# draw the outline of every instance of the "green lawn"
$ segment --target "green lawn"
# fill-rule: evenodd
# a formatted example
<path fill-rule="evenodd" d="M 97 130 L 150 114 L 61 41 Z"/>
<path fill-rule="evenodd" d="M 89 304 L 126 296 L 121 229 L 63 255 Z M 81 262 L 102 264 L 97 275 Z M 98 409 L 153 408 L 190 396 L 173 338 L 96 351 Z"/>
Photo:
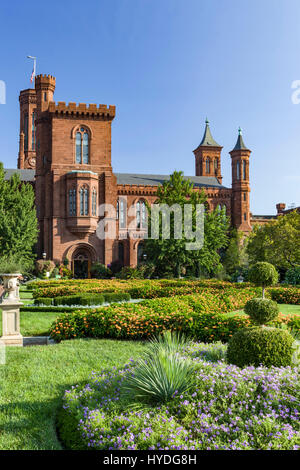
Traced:
<path fill-rule="evenodd" d="M 56 411 L 60 404 L 61 397 L 65 390 L 78 383 L 87 381 L 90 371 L 122 366 L 132 357 L 136 357 L 143 352 L 144 344 L 137 342 L 106 340 L 79 339 L 65 342 L 51 346 L 34 346 L 22 348 L 14 347 L 6 348 L 6 365 L 0 365 L 0 450 L 30 450 L 60 450 L 61 446 L 57 438 L 55 424 Z"/>

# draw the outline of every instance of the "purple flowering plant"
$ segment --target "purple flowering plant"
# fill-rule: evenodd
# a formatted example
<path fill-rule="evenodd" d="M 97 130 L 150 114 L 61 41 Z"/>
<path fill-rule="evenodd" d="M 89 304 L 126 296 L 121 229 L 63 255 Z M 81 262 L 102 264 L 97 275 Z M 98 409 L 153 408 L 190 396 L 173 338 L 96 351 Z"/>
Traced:
<path fill-rule="evenodd" d="M 122 390 L 128 376 L 135 373 L 136 363 L 132 360 L 122 368 L 92 373 L 88 384 L 74 386 L 65 392 L 62 409 L 58 421 L 61 436 L 67 448 L 109 450 L 113 449 L 128 450 L 208 450 L 212 449 L 229 450 L 296 450 L 300 448 L 299 397 L 299 369 L 295 367 L 247 367 L 242 369 L 225 362 L 226 346 L 220 343 L 210 344 L 192 343 L 179 353 L 194 363 L 196 380 L 193 387 L 182 393 L 175 391 L 172 397 L 167 403 L 139 404 L 131 400 L 129 396 L 123 394 Z"/>

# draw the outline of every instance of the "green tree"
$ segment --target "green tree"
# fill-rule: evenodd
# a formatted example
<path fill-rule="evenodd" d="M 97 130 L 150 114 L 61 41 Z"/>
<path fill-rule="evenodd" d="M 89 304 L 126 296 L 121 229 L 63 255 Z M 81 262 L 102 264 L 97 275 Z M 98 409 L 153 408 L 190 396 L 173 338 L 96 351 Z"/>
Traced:
<path fill-rule="evenodd" d="M 176 234 L 176 228 L 174 212 L 170 212 L 170 235 L 168 239 L 163 237 L 163 226 L 166 216 L 160 213 L 158 225 L 156 228 L 159 238 L 155 239 L 151 238 L 151 219 L 152 209 L 148 204 L 149 226 L 149 237 L 145 244 L 145 250 L 147 254 L 147 259 L 155 264 L 158 273 L 166 272 L 168 268 L 173 275 L 179 276 L 183 267 L 189 267 L 196 268 L 197 274 L 201 271 L 211 272 L 220 265 L 220 256 L 218 251 L 227 244 L 227 238 L 228 220 L 223 210 L 217 209 L 211 212 L 205 212 L 204 217 L 204 243 L 202 249 L 192 250 L 187 249 L 186 244 L 196 241 L 187 237 L 185 232 L 183 222 L 180 232 Z M 206 198 L 204 191 L 195 191 L 191 181 L 183 178 L 182 172 L 174 172 L 170 177 L 170 181 L 166 181 L 158 188 L 156 204 L 165 204 L 169 207 L 177 205 L 182 215 L 184 212 L 184 206 L 190 203 L 192 223 L 191 225 L 193 232 L 196 228 L 196 213 L 198 204 L 205 204 Z"/>
<path fill-rule="evenodd" d="M 280 216 L 275 220 L 263 226 L 255 226 L 248 239 L 247 246 L 247 252 L 249 256 L 249 260 L 252 264 L 258 261 L 265 261 L 274 265 L 277 269 L 284 270 L 294 267 L 300 264 L 300 214 L 296 211 L 292 211 L 286 215 Z"/>
<path fill-rule="evenodd" d="M 222 257 L 222 263 L 227 273 L 233 275 L 241 266 L 245 265 L 245 261 L 244 246 L 242 241 L 243 233 L 238 231 L 234 228 L 230 229 L 228 245 Z"/>
<path fill-rule="evenodd" d="M 33 187 L 29 184 L 21 183 L 19 175 L 15 174 L 7 181 L 4 178 L 4 172 L 3 165 L 0 161 L 0 256 L 6 258 L 10 257 L 17 258 L 24 264 L 24 270 L 30 269 L 33 265 L 34 256 L 33 248 L 37 240 L 38 228 L 35 205 L 35 197 Z"/>

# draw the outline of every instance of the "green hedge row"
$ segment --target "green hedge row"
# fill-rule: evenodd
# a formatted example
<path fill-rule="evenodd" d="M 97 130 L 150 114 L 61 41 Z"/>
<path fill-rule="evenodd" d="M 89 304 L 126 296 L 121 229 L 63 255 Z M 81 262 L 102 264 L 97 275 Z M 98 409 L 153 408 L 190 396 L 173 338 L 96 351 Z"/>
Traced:
<path fill-rule="evenodd" d="M 85 306 L 96 305 L 100 305 L 105 302 L 110 303 L 130 300 L 130 295 L 124 292 L 122 293 L 110 293 L 97 294 L 87 293 L 75 295 L 67 296 L 58 296 L 53 299 L 46 297 L 40 297 L 35 299 L 34 304 L 39 306 L 40 305 L 51 306 L 49 305 L 60 306 L 77 306 L 81 305 Z"/>

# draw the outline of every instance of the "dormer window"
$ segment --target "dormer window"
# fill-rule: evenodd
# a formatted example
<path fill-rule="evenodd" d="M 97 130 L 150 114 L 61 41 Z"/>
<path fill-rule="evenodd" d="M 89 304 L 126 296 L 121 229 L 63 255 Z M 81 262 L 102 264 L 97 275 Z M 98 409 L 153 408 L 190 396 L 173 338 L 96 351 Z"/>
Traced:
<path fill-rule="evenodd" d="M 76 151 L 76 163 L 81 164 L 89 164 L 89 135 L 87 131 L 84 127 L 81 127 L 76 133 L 75 143 Z"/>

